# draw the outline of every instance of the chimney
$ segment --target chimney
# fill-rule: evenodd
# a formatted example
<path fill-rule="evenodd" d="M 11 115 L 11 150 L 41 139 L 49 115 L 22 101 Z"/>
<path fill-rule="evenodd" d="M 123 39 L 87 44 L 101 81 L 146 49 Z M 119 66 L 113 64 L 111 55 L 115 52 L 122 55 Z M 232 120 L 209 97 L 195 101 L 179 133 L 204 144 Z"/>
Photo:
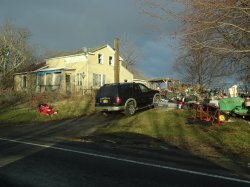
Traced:
<path fill-rule="evenodd" d="M 119 77 L 120 72 L 120 68 L 119 55 L 119 39 L 117 38 L 115 38 L 114 43 L 115 54 L 114 59 L 114 83 L 119 83 L 120 81 L 120 75 Z"/>

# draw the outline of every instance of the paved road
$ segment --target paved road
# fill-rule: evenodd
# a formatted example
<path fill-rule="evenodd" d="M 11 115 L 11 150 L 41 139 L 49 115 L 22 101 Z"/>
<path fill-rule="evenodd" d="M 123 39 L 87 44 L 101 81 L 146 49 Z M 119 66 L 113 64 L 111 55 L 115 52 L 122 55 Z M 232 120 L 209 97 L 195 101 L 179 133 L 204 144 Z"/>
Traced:
<path fill-rule="evenodd" d="M 0 186 L 21 186 L 25 187 L 34 186 L 47 186 L 51 187 L 66 186 L 142 186 L 205 186 L 250 186 L 250 182 L 246 179 L 239 177 L 209 162 L 185 153 L 182 154 L 178 151 L 171 148 L 165 155 L 146 150 L 137 150 L 125 149 L 106 144 L 101 144 L 93 142 L 84 142 L 68 141 L 71 133 L 75 132 L 77 136 L 91 131 L 99 125 L 92 126 L 87 117 L 82 119 L 70 120 L 59 123 L 45 125 L 13 126 L 2 126 L 0 129 Z M 104 126 L 106 122 L 113 123 L 117 119 L 113 118 L 98 124 Z M 97 116 L 93 116 L 93 121 L 97 122 L 101 119 Z M 179 157 L 185 156 L 184 159 Z"/>

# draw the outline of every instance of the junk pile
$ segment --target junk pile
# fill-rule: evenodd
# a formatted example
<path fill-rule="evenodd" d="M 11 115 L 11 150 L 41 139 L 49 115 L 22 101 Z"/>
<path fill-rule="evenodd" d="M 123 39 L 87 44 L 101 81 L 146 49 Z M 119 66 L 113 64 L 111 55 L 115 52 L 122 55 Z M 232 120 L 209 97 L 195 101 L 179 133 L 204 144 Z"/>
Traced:
<path fill-rule="evenodd" d="M 57 111 L 52 108 L 52 106 L 50 106 L 47 104 L 48 103 L 44 101 L 43 97 L 39 97 L 37 98 L 33 98 L 32 100 L 35 110 L 36 111 L 40 114 L 42 115 L 46 115 L 50 116 L 58 113 L 57 112 Z"/>
<path fill-rule="evenodd" d="M 51 108 L 53 107 L 46 105 L 48 104 L 40 104 L 38 105 L 39 111 L 39 113 L 42 115 L 50 115 L 57 114 L 57 112 L 56 111 Z"/>
<path fill-rule="evenodd" d="M 204 121 L 208 121 L 212 122 L 212 125 L 221 124 L 229 120 L 230 122 L 230 117 L 250 118 L 250 95 L 247 97 L 239 97 L 237 85 L 232 86 L 227 90 L 219 88 L 211 89 L 201 89 L 185 85 L 185 86 L 178 84 L 174 84 L 174 86 L 172 87 L 167 86 L 165 90 L 159 89 L 160 93 L 165 93 L 161 94 L 162 98 L 160 102 L 155 103 L 155 107 L 163 109 L 195 109 L 195 114 L 194 118 L 199 119 Z M 158 81 L 160 82 L 162 80 L 154 80 L 155 82 Z M 169 82 L 165 84 L 169 85 Z"/>
<path fill-rule="evenodd" d="M 220 96 L 212 96 L 209 102 L 210 105 L 214 105 L 218 107 L 222 112 L 229 114 L 233 116 L 239 116 L 243 118 L 250 116 L 250 101 L 249 97 L 239 97 L 238 95 L 237 88 L 236 84 L 228 89 L 228 95 L 224 94 L 220 94 Z"/>
<path fill-rule="evenodd" d="M 161 101 L 159 102 L 154 103 L 156 108 L 169 109 L 177 109 L 178 107 L 178 106 L 177 102 L 171 101 L 173 100 L 161 99 Z"/>
<path fill-rule="evenodd" d="M 248 98 L 246 98 L 246 99 L 242 101 L 240 106 L 236 106 L 232 111 L 232 113 L 243 117 L 244 119 L 246 116 L 250 116 L 250 99 Z"/>
<path fill-rule="evenodd" d="M 180 81 L 171 79 L 169 78 L 155 78 L 157 79 L 152 79 L 147 81 L 152 84 L 157 84 L 157 89 L 160 92 L 162 100 L 159 102 L 154 103 L 155 107 L 165 109 L 177 109 L 181 110 L 191 106 L 192 103 L 196 103 L 198 99 L 197 93 L 196 92 L 193 88 L 189 88 L 187 85 L 183 84 L 180 83 Z M 163 89 L 161 86 L 163 83 Z"/>
<path fill-rule="evenodd" d="M 231 117 L 235 117 L 248 118 L 250 117 L 250 101 L 249 97 L 242 97 L 244 96 L 239 97 L 237 91 L 237 85 L 236 87 L 235 85 L 228 89 L 228 94 L 226 94 L 220 91 L 210 93 L 210 99 L 204 100 L 202 104 L 197 104 L 195 107 L 195 114 L 194 119 L 198 119 L 204 121 L 212 121 L 212 125 L 219 125 L 226 122 L 231 120 Z"/>

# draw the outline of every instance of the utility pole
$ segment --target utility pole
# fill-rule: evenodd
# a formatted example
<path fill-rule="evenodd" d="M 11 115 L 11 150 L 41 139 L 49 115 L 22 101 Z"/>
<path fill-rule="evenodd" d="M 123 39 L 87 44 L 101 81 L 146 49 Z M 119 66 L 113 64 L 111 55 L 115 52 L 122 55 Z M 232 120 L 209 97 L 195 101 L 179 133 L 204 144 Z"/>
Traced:
<path fill-rule="evenodd" d="M 119 39 L 117 38 L 115 38 L 114 43 L 115 52 L 114 61 L 114 83 L 119 83 L 120 81 L 120 74 L 119 76 L 120 72 L 120 68 L 119 55 Z"/>

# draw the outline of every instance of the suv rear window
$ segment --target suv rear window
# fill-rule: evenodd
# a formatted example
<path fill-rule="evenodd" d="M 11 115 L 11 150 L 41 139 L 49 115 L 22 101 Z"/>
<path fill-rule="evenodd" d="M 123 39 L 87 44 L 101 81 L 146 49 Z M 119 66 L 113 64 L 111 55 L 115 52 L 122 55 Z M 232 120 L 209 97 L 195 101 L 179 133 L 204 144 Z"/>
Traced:
<path fill-rule="evenodd" d="M 117 95 L 118 85 L 106 85 L 102 87 L 101 87 L 98 92 L 97 95 L 97 97 L 108 97 L 115 96 Z"/>

